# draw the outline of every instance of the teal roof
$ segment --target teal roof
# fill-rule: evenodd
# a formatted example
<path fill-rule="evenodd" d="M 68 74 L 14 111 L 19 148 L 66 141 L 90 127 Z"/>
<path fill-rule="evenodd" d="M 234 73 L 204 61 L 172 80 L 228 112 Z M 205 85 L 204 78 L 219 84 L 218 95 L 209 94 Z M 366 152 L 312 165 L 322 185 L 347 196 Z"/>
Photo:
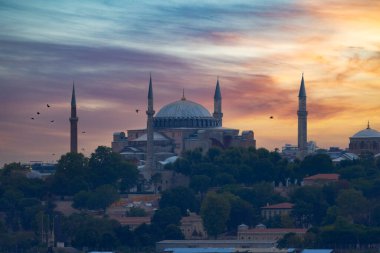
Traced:
<path fill-rule="evenodd" d="M 156 118 L 212 118 L 211 114 L 210 113 L 206 108 L 199 104 L 185 99 L 182 99 L 166 105 L 157 113 Z"/>
<path fill-rule="evenodd" d="M 370 128 L 366 128 L 366 129 L 360 131 L 353 135 L 351 138 L 380 138 L 380 132 L 379 132 L 375 130 Z"/>

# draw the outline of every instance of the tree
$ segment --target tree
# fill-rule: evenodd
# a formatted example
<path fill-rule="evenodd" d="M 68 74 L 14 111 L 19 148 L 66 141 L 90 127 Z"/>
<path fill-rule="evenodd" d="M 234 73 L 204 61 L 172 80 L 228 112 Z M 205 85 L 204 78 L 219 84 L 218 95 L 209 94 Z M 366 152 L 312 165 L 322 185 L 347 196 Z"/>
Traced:
<path fill-rule="evenodd" d="M 363 196 L 361 192 L 353 189 L 349 189 L 345 190 L 341 190 L 337 198 L 338 213 L 349 220 L 358 223 L 364 223 L 368 221 L 369 209 L 368 203 L 367 199 Z"/>
<path fill-rule="evenodd" d="M 151 221 L 153 225 L 154 224 L 158 225 L 159 227 L 163 229 L 167 227 L 167 226 L 171 224 L 178 225 L 180 224 L 181 216 L 181 212 L 179 208 L 174 206 L 171 207 L 166 207 L 155 211 Z"/>
<path fill-rule="evenodd" d="M 185 239 L 184 236 L 179 227 L 173 224 L 170 224 L 165 228 L 164 233 L 164 238 L 167 240 L 181 240 Z"/>
<path fill-rule="evenodd" d="M 103 146 L 99 146 L 91 156 L 89 161 L 89 165 L 91 169 L 91 182 L 94 188 L 98 187 L 104 184 L 111 184 L 116 185 L 118 180 L 121 179 L 119 185 L 120 190 L 123 191 L 128 190 L 137 184 L 138 171 L 136 166 L 126 161 L 123 156 L 118 153 L 112 152 L 111 148 Z"/>
<path fill-rule="evenodd" d="M 204 227 L 209 235 L 215 238 L 225 230 L 227 221 L 229 217 L 230 209 L 230 204 L 228 200 L 222 195 L 214 193 L 209 193 L 204 200 L 201 207 L 201 215 Z"/>
<path fill-rule="evenodd" d="M 317 155 L 312 155 L 306 156 L 304 160 L 301 162 L 299 171 L 298 176 L 300 178 L 304 177 L 306 175 L 312 175 L 320 173 L 330 173 L 334 171 L 334 166 L 331 159 L 328 155 L 324 154 L 315 154 Z"/>
<path fill-rule="evenodd" d="M 184 187 L 178 187 L 163 192 L 159 203 L 160 208 L 171 207 L 169 206 L 174 206 L 178 207 L 181 211 L 182 215 L 186 215 L 187 211 L 188 210 L 192 211 L 196 211 L 197 210 L 199 205 L 197 199 L 196 199 L 194 191 L 188 188 Z"/>
<path fill-rule="evenodd" d="M 114 202 L 119 199 L 119 195 L 116 189 L 111 185 L 103 185 L 99 187 L 93 192 L 82 191 L 78 193 L 74 196 L 73 203 L 73 207 L 79 208 L 83 208 L 91 210 L 96 210 L 101 209 L 105 211 L 105 210 L 108 206 Z"/>
<path fill-rule="evenodd" d="M 145 210 L 145 209 L 138 207 L 132 207 L 127 211 L 126 212 L 126 216 L 131 217 L 143 217 L 147 216 L 147 214 Z"/>
<path fill-rule="evenodd" d="M 295 191 L 292 196 L 292 202 L 296 204 L 293 209 L 292 214 L 294 216 L 297 223 L 302 226 L 307 227 L 310 225 L 320 225 L 325 217 L 327 211 L 328 205 L 324 197 L 322 189 L 318 187 L 312 187 L 306 186 L 301 188 L 300 188 Z"/>
<path fill-rule="evenodd" d="M 192 188 L 196 193 L 200 192 L 201 194 L 205 193 L 210 186 L 211 181 L 210 177 L 209 177 L 205 175 L 196 175 L 192 177 L 190 183 L 190 188 Z"/>
<path fill-rule="evenodd" d="M 59 195 L 73 195 L 78 192 L 82 190 L 89 190 L 89 183 L 87 177 L 89 173 L 88 166 L 88 159 L 83 156 L 83 154 L 72 153 L 68 153 L 62 156 L 58 162 L 56 172 L 53 177 L 51 184 L 51 188 L 53 192 Z"/>
<path fill-rule="evenodd" d="M 227 223 L 227 227 L 229 231 L 236 231 L 237 227 L 242 224 L 247 224 L 245 225 L 252 226 L 257 221 L 255 215 L 255 211 L 251 204 L 250 203 L 239 198 L 240 197 L 233 196 L 230 201 L 230 207 L 231 205 L 229 216 Z"/>

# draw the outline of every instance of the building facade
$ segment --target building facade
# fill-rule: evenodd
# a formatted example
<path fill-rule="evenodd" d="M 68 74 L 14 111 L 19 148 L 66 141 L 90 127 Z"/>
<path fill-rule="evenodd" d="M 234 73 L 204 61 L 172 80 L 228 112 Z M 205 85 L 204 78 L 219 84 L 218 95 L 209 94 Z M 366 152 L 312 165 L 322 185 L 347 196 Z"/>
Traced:
<path fill-rule="evenodd" d="M 164 106 L 155 114 L 154 112 L 152 79 L 150 79 L 148 95 L 147 128 L 128 130 L 127 135 L 123 132 L 118 132 L 113 134 L 112 148 L 114 152 L 119 152 L 128 159 L 135 160 L 146 164 L 146 168 L 151 167 L 156 168 L 159 161 L 163 161 L 169 157 L 179 155 L 183 152 L 200 148 L 205 152 L 212 147 L 226 148 L 231 147 L 256 147 L 256 143 L 253 131 L 242 131 L 240 135 L 239 129 L 229 128 L 223 127 L 222 98 L 219 79 L 217 81 L 214 96 L 214 111 L 212 115 L 205 107 L 200 104 L 187 99 L 183 93 L 181 100 L 180 99 Z"/>
<path fill-rule="evenodd" d="M 348 139 L 350 140 L 349 145 L 349 152 L 351 152 L 358 155 L 366 153 L 371 153 L 375 155 L 380 153 L 380 132 L 374 129 L 371 129 L 369 124 L 368 122 L 367 128 L 360 131 L 355 134 L 351 137 Z"/>
<path fill-rule="evenodd" d="M 275 204 L 273 205 L 269 205 L 262 207 L 261 208 L 261 216 L 265 218 L 265 219 L 269 219 L 278 216 L 289 216 L 293 208 L 294 204 L 288 202 L 284 202 L 284 203 Z"/>
<path fill-rule="evenodd" d="M 307 140 L 307 116 L 308 114 L 306 104 L 306 93 L 303 74 L 302 73 L 301 86 L 300 84 L 299 97 L 298 95 L 299 101 L 299 107 L 297 112 L 298 118 L 298 154 L 299 158 L 303 159 L 307 154 L 308 153 Z"/>

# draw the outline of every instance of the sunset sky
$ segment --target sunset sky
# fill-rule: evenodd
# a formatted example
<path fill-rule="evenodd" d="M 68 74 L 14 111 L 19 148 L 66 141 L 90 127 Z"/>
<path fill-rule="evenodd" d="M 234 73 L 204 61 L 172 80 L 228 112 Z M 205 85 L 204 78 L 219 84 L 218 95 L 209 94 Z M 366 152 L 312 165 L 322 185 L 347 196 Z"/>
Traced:
<path fill-rule="evenodd" d="M 95 1 L 44 1 L 32 0 L 28 1 L 0 0 L 0 165 L 14 161 L 26 162 L 32 160 L 53 161 L 69 150 L 69 119 L 72 82 L 75 81 L 78 109 L 79 147 L 87 156 L 99 145 L 111 145 L 113 132 L 146 127 L 146 102 L 149 73 L 152 73 L 156 113 L 164 105 L 181 98 L 184 87 L 187 99 L 200 103 L 212 112 L 216 79 L 219 75 L 223 100 L 224 126 L 254 131 L 258 147 L 280 148 L 286 143 L 297 144 L 297 99 L 302 72 L 304 73 L 308 103 L 308 139 L 316 141 L 319 147 L 326 148 L 332 146 L 347 147 L 350 136 L 366 127 L 368 119 L 372 128 L 380 130 L 380 0 L 356 0 L 296 1 L 292 0 L 200 1 L 191 0 L 181 1 L 115 1 L 111 0 Z"/>

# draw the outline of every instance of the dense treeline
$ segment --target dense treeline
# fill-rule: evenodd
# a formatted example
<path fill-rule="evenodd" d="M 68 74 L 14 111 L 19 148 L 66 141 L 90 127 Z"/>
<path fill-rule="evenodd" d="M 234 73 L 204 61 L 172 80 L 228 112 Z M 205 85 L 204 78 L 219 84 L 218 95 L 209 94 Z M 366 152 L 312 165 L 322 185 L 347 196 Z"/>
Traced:
<path fill-rule="evenodd" d="M 301 239 L 294 235 L 290 235 L 280 242 L 280 246 L 303 247 L 339 247 L 344 248 L 369 247 L 380 242 L 380 160 L 369 154 L 362 155 L 360 160 L 344 161 L 336 165 L 333 164 L 329 156 L 322 154 L 309 155 L 302 161 L 297 160 L 293 162 L 281 158 L 279 154 L 262 149 L 251 149 L 235 148 L 226 150 L 210 149 L 204 156 L 200 150 L 190 151 L 168 168 L 188 175 L 191 181 L 190 186 L 201 197 L 211 189 L 216 193 L 207 194 L 201 205 L 201 215 L 208 219 L 207 210 L 214 216 L 220 215 L 221 226 L 217 226 L 216 221 L 212 222 L 212 226 L 205 225 L 210 235 L 216 236 L 225 231 L 234 233 L 238 224 L 244 223 L 251 226 L 262 222 L 269 227 L 290 227 L 311 228 L 305 238 Z M 296 204 L 291 215 L 265 220 L 260 217 L 260 210 L 266 203 L 273 204 L 285 201 Z M 338 183 L 321 186 L 301 186 L 301 182 L 304 177 L 319 173 L 338 173 L 341 179 Z M 220 205 L 219 209 L 225 209 L 230 216 L 226 217 L 221 214 L 215 213 L 215 208 L 208 208 L 210 202 L 214 205 Z M 274 185 L 280 184 L 284 186 L 291 182 L 287 187 L 283 187 L 285 194 L 280 195 L 274 191 Z"/>
<path fill-rule="evenodd" d="M 56 173 L 45 180 L 25 178 L 25 168 L 15 163 L 4 166 L 0 175 L 0 252 L 36 252 L 47 245 L 47 240 L 42 231 L 52 230 L 53 220 L 60 216 L 60 231 L 66 242 L 79 249 L 102 250 L 117 250 L 127 252 L 132 249 L 147 252 L 153 249 L 155 242 L 164 239 L 182 239 L 183 236 L 179 228 L 181 217 L 186 216 L 189 211 L 199 213 L 204 221 L 204 225 L 210 238 L 218 238 L 222 234 L 234 235 L 238 225 L 243 223 L 252 226 L 263 223 L 269 227 L 297 227 L 310 228 L 304 239 L 290 233 L 280 242 L 279 246 L 304 247 L 365 247 L 380 242 L 380 161 L 369 154 L 356 161 L 343 161 L 335 166 L 327 155 L 321 154 L 306 157 L 303 161 L 296 160 L 292 162 L 282 158 L 277 152 L 270 152 L 264 149 L 234 148 L 223 150 L 214 148 L 205 153 L 200 150 L 186 152 L 180 159 L 164 168 L 188 175 L 190 179 L 190 187 L 178 187 L 161 193 L 160 208 L 154 214 L 149 225 L 144 224 L 133 231 L 106 217 L 94 217 L 85 212 L 65 217 L 54 211 L 54 200 L 68 196 L 73 197 L 73 207 L 82 210 L 98 210 L 103 211 L 123 193 L 135 187 L 142 190 L 144 181 L 133 164 L 128 163 L 118 154 L 112 153 L 109 148 L 99 147 L 88 159 L 81 154 L 67 154 L 62 156 L 58 163 Z M 295 204 L 291 215 L 266 220 L 261 217 L 261 207 L 286 201 Z M 302 179 L 306 176 L 318 173 L 339 173 L 341 178 L 338 183 L 319 187 L 301 186 Z M 127 215 L 133 216 L 146 215 L 140 210 L 131 210 Z M 156 190 L 161 178 L 157 173 L 157 178 L 151 181 Z M 277 185 L 282 185 L 283 193 L 279 194 Z"/>

